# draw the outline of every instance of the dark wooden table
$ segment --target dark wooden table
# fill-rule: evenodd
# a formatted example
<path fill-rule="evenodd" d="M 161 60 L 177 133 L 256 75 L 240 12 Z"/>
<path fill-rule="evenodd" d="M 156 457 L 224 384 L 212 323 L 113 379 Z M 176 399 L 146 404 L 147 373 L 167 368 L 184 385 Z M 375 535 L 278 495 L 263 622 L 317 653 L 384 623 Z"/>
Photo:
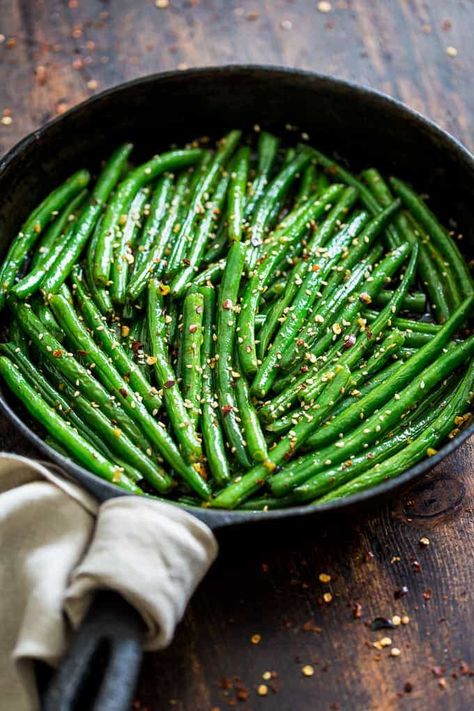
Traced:
<path fill-rule="evenodd" d="M 195 596 L 170 650 L 146 657 L 135 708 L 210 711 L 235 706 L 243 710 L 312 711 L 316 709 L 469 709 L 474 703 L 474 591 L 473 441 L 463 446 L 428 479 L 383 507 L 321 524 L 230 532 L 221 539 L 221 557 Z M 150 0 L 0 0 L 0 149 L 1 153 L 32 129 L 94 92 L 139 75 L 179 67 L 237 62 L 273 63 L 308 68 L 352 79 L 382 89 L 428 115 L 472 148 L 474 143 L 474 91 L 472 86 L 474 7 L 472 0 L 384 0 L 334 0 L 326 4 L 308 0 L 172 0 L 168 3 Z M 0 420 L 1 448 L 34 455 L 33 448 Z M 407 617 L 396 629 L 371 630 L 374 618 Z M 372 643 L 389 636 L 393 644 L 377 649 Z M 330 574 L 331 582 L 320 582 L 319 574 Z"/>

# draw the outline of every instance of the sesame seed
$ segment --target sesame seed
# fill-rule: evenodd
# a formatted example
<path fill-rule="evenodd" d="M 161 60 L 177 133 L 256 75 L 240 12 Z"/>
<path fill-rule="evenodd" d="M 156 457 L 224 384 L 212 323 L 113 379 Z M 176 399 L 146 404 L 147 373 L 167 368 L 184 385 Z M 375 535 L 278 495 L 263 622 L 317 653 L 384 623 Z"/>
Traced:
<path fill-rule="evenodd" d="M 320 0 L 322 1 L 318 2 L 317 7 L 318 11 L 324 14 L 331 12 L 332 8 L 332 7 L 331 3 L 325 0 Z"/>

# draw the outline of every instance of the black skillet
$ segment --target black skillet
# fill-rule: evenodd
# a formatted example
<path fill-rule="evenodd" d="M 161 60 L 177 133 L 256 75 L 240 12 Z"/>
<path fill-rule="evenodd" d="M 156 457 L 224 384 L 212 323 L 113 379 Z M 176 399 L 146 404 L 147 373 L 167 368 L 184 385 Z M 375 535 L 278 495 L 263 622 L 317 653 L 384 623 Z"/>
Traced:
<path fill-rule="evenodd" d="M 136 144 L 135 158 L 143 157 L 200 135 L 220 136 L 232 127 L 249 128 L 257 123 L 280 134 L 288 133 L 290 140 L 298 141 L 301 131 L 307 132 L 316 146 L 349 161 L 354 170 L 373 165 L 410 181 L 420 190 L 430 194 L 438 213 L 466 236 L 461 246 L 468 257 L 468 240 L 474 233 L 474 212 L 471 205 L 474 192 L 474 159 L 462 145 L 423 117 L 390 98 L 363 87 L 308 72 L 261 66 L 231 66 L 164 73 L 139 79 L 96 95 L 22 140 L 0 161 L 0 248 L 3 253 L 25 217 L 45 194 L 80 166 L 92 167 L 120 141 L 131 141 Z M 143 624 L 133 609 L 119 597 L 106 591 L 98 595 L 46 697 L 45 708 L 51 711 L 93 708 L 102 711 L 128 710 L 140 664 Z M 474 432 L 472 425 L 430 458 L 384 484 L 349 499 L 316 507 L 303 507 L 260 513 L 187 509 L 213 529 L 238 524 L 320 517 L 328 511 L 362 505 L 375 497 L 387 495 L 431 469 Z M 101 501 L 124 493 L 58 454 L 43 442 L 34 423 L 9 397 L 0 393 L 0 407 L 19 430 L 49 459 L 54 461 Z M 91 692 L 91 670 L 97 667 L 100 659 L 105 668 L 102 683 Z M 87 690 L 89 701 L 82 701 Z"/>

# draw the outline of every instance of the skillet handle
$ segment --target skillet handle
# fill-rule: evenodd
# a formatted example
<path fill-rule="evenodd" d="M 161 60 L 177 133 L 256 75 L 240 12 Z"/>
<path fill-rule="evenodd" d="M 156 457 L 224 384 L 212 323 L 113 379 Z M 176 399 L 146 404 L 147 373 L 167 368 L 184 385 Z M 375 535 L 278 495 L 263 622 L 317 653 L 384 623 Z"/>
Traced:
<path fill-rule="evenodd" d="M 143 652 L 142 648 L 145 632 L 145 623 L 137 611 L 117 593 L 110 591 L 99 591 L 95 597 L 85 618 L 73 637 L 68 653 L 55 673 L 47 690 L 43 703 L 43 711 L 75 711 L 79 709 L 87 709 L 91 711 L 129 711 L 140 667 Z"/>

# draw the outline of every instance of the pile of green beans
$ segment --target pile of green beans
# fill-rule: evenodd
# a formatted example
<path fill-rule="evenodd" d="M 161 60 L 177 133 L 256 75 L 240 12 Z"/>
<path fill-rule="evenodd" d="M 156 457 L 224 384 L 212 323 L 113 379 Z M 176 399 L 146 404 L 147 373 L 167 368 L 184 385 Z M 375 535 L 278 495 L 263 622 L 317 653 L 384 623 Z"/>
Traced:
<path fill-rule="evenodd" d="M 250 135 L 234 129 L 216 143 L 205 137 L 133 165 L 133 145 L 120 145 L 92 178 L 90 170 L 80 169 L 42 200 L 15 236 L 0 268 L 0 307 L 7 325 L 0 348 L 0 374 L 3 382 L 43 428 L 46 441 L 59 452 L 130 493 L 160 497 L 184 505 L 263 511 L 298 505 L 311 506 L 352 495 L 394 477 L 433 453 L 468 422 L 474 382 L 474 337 L 469 330 L 474 300 L 473 278 L 452 234 L 442 225 L 424 199 L 397 177 L 384 178 L 373 166 L 356 175 L 307 144 L 290 145 L 269 132 L 255 129 Z"/>

